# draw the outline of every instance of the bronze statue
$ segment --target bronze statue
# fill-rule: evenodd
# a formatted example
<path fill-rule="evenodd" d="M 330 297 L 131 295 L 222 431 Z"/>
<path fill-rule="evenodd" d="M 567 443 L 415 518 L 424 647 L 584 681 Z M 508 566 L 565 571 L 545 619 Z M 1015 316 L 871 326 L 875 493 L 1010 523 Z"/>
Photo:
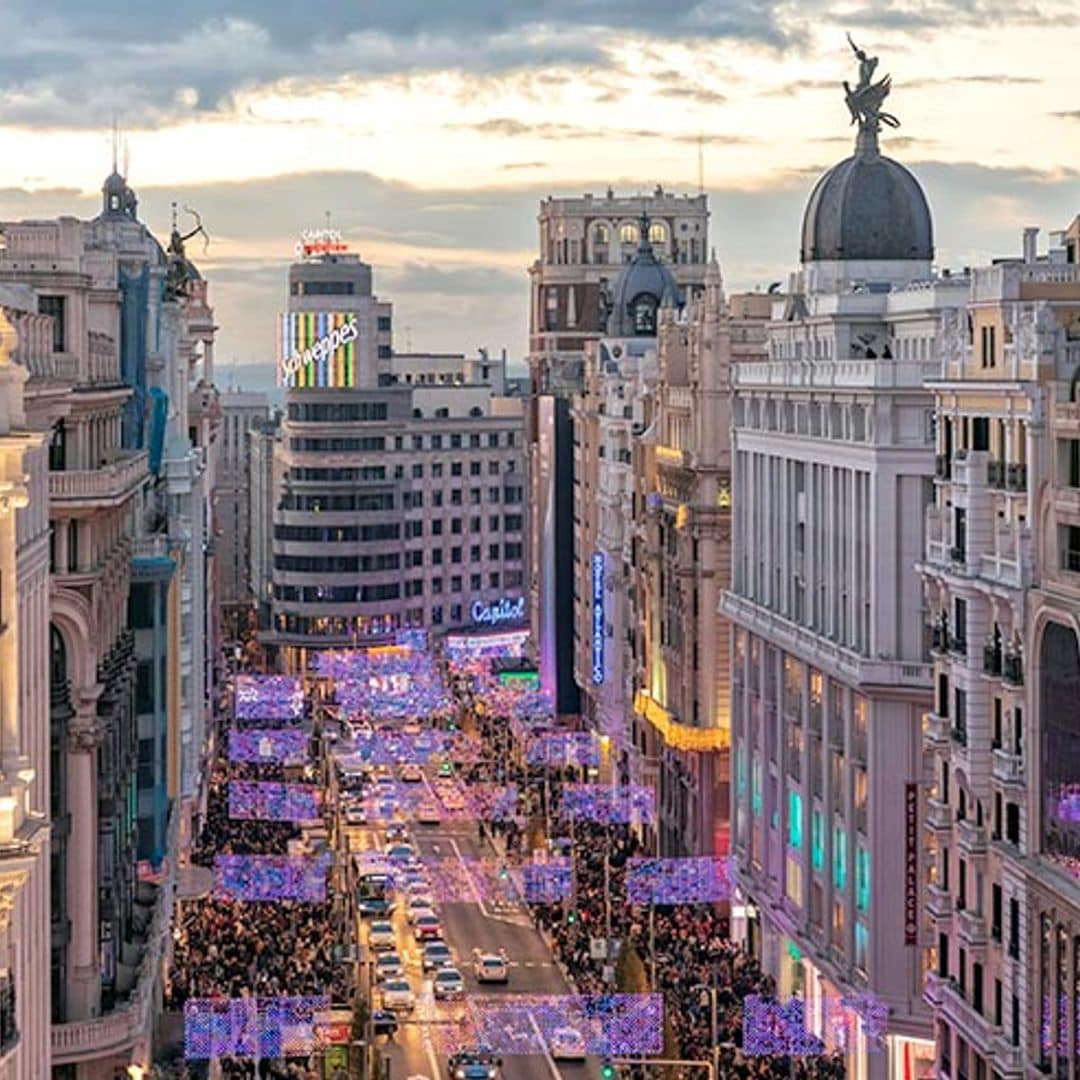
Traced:
<path fill-rule="evenodd" d="M 853 123 L 859 122 L 860 131 L 878 132 L 882 123 L 894 128 L 900 127 L 900 122 L 893 114 L 883 111 L 881 107 L 891 88 L 891 76 L 887 75 L 876 83 L 872 82 L 878 63 L 878 58 L 869 56 L 855 44 L 849 32 L 847 39 L 859 63 L 859 82 L 853 87 L 844 80 L 845 98 Z"/>
<path fill-rule="evenodd" d="M 185 206 L 183 210 L 194 218 L 197 226 L 185 234 L 181 234 L 177 222 L 177 205 L 174 201 L 172 205 L 172 229 L 167 250 L 168 264 L 166 275 L 165 287 L 167 298 L 177 298 L 188 295 L 190 281 L 194 273 L 194 269 L 187 259 L 185 249 L 186 241 L 201 233 L 204 243 L 204 254 L 209 245 L 209 236 L 197 211 Z"/>

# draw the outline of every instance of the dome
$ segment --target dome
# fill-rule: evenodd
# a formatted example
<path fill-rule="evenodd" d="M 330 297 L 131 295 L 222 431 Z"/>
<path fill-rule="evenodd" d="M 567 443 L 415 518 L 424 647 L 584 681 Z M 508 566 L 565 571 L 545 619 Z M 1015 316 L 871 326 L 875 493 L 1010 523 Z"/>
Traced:
<path fill-rule="evenodd" d="M 622 268 L 611 289 L 607 321 L 607 334 L 614 337 L 656 336 L 657 308 L 669 304 L 682 306 L 681 293 L 677 282 L 670 269 L 657 258 L 649 238 L 649 219 L 645 216 L 641 219 L 639 246 L 632 260 Z"/>
<path fill-rule="evenodd" d="M 908 169 L 877 151 L 876 140 L 860 138 L 855 154 L 836 165 L 819 179 L 810 196 L 803 220 L 801 258 L 802 262 L 823 261 L 870 261 L 933 260 L 933 229 L 929 206 L 919 182 Z"/>

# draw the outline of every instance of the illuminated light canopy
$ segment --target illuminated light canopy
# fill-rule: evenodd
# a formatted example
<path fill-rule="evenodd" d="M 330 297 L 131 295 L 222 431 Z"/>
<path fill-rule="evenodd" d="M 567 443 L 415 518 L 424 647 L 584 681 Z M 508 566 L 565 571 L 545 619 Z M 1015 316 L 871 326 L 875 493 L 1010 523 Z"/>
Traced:
<path fill-rule="evenodd" d="M 235 819 L 244 819 L 298 822 L 314 821 L 320 819 L 320 789 L 312 785 L 292 784 L 273 782 L 253 782 L 232 780 L 229 784 L 229 817 Z"/>
<path fill-rule="evenodd" d="M 591 732 L 552 732 L 530 737 L 527 746 L 527 760 L 529 764 L 565 766 L 569 765 L 595 767 L 600 765 L 600 747 L 597 739 Z"/>
<path fill-rule="evenodd" d="M 311 1054 L 313 1046 L 315 1013 L 329 1007 L 329 997 L 228 998 L 190 999 L 184 1004 L 184 1055 L 189 1060 L 224 1058 L 256 1058 L 277 1059 Z"/>
<path fill-rule="evenodd" d="M 821 1001 L 823 1038 L 806 1030 L 805 1003 L 801 998 L 791 998 L 786 1004 L 760 995 L 749 995 L 744 1000 L 743 1025 L 743 1050 L 749 1056 L 815 1056 L 835 1051 L 848 1052 L 856 1048 L 858 1031 L 862 1031 L 867 1052 L 882 1052 L 886 1047 L 886 1030 L 889 1011 L 887 1005 L 873 994 L 864 993 L 848 996 L 824 995 Z"/>
<path fill-rule="evenodd" d="M 288 900 L 318 903 L 325 902 L 327 891 L 327 872 L 331 861 L 324 857 L 312 858 L 281 856 L 258 856 L 218 855 L 214 861 L 214 896 L 221 899 L 259 902 L 266 901 Z"/>
<path fill-rule="evenodd" d="M 733 883 L 728 857 L 688 857 L 684 858 L 630 858 L 626 865 L 626 895 L 631 904 L 672 905 L 719 902 L 731 899 Z"/>
<path fill-rule="evenodd" d="M 554 857 L 542 862 L 527 863 L 522 869 L 523 889 L 526 901 L 535 904 L 549 904 L 558 903 L 570 897 L 573 884 L 573 861 L 567 857 Z"/>
<path fill-rule="evenodd" d="M 651 787 L 635 785 L 619 786 L 579 784 L 566 784 L 561 789 L 561 812 L 565 817 L 605 824 L 651 824 L 655 819 L 655 792 Z"/>
<path fill-rule="evenodd" d="M 276 720 L 298 719 L 302 717 L 304 701 L 301 680 L 285 676 L 239 675 L 236 680 L 234 698 L 234 715 L 239 720 L 257 719 Z"/>
<path fill-rule="evenodd" d="M 550 995 L 538 994 L 472 995 L 466 1000 L 467 1030 L 474 1043 L 504 1056 L 547 1054 L 556 1031 L 574 1029 L 582 1038 L 586 1054 L 604 1057 L 622 1057 L 659 1054 L 663 1046 L 663 998 L 661 994 L 613 994 L 599 995 Z"/>
<path fill-rule="evenodd" d="M 278 385 L 288 388 L 352 388 L 357 385 L 359 361 L 357 342 L 360 334 L 360 328 L 355 314 L 327 312 L 288 312 L 278 316 Z"/>
<path fill-rule="evenodd" d="M 696 728 L 676 721 L 671 714 L 645 691 L 639 690 L 635 696 L 634 704 L 635 712 L 649 722 L 663 738 L 666 745 L 682 751 L 701 752 L 719 751 L 730 747 L 730 731 L 726 728 Z"/>
<path fill-rule="evenodd" d="M 303 730 L 284 730 L 252 729 L 244 731 L 231 731 L 228 737 L 230 760 L 236 762 L 273 763 L 285 765 L 299 765 L 307 763 L 309 756 L 309 735 Z"/>

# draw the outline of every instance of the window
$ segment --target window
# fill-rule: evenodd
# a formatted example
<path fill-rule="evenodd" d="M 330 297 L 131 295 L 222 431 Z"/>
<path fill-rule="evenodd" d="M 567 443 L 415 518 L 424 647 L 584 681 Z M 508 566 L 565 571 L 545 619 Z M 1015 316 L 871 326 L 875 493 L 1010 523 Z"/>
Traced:
<path fill-rule="evenodd" d="M 40 314 L 52 317 L 52 352 L 64 352 L 66 343 L 66 297 L 53 295 L 43 295 L 38 297 L 38 309 Z"/>
<path fill-rule="evenodd" d="M 450 436 L 450 445 L 451 449 L 460 449 L 462 446 L 462 437 L 460 433 L 452 433 Z"/>
<path fill-rule="evenodd" d="M 656 298 L 649 294 L 639 294 L 631 303 L 631 309 L 633 317 L 633 326 L 635 334 L 645 336 L 655 335 L 656 331 L 656 317 L 657 305 Z"/>
<path fill-rule="evenodd" d="M 438 536 L 443 534 L 443 521 L 440 519 L 436 519 L 431 522 L 431 531 L 433 536 Z"/>
<path fill-rule="evenodd" d="M 500 557 L 500 545 L 496 543 L 494 544 L 490 544 L 488 548 L 488 560 L 498 560 Z"/>
<path fill-rule="evenodd" d="M 487 444 L 488 448 L 497 448 L 499 444 L 499 437 L 498 432 L 489 432 L 487 438 Z"/>
<path fill-rule="evenodd" d="M 499 463 L 496 459 L 488 462 L 488 476 L 498 476 L 500 471 L 499 468 Z"/>
<path fill-rule="evenodd" d="M 811 860 L 813 868 L 819 871 L 824 867 L 824 820 L 822 812 L 816 808 L 812 811 L 811 820 L 812 833 L 811 838 Z"/>
<path fill-rule="evenodd" d="M 480 590 L 482 587 L 482 579 L 480 574 L 470 574 L 470 589 L 475 592 Z"/>
<path fill-rule="evenodd" d="M 482 518 L 479 516 L 472 516 L 469 521 L 469 530 L 473 533 L 479 533 L 482 528 Z"/>
<path fill-rule="evenodd" d="M 437 490 L 432 493 L 432 504 L 434 508 L 441 508 L 443 505 L 443 492 L 438 490 Z"/>
<path fill-rule="evenodd" d="M 869 850 L 859 844 L 856 848 L 856 860 L 855 864 L 856 880 L 856 901 L 858 909 L 863 912 L 869 911 L 870 901 L 870 876 L 871 858 Z"/>
<path fill-rule="evenodd" d="M 481 461 L 472 461 L 470 464 L 470 468 L 469 475 L 475 477 L 476 477 L 481 475 L 482 465 Z"/>
<path fill-rule="evenodd" d="M 458 576 L 451 576 L 451 592 L 456 593 L 461 593 L 463 585 L 462 582 L 462 577 Z"/>
<path fill-rule="evenodd" d="M 474 563 L 480 561 L 481 555 L 481 545 L 472 545 L 470 548 L 470 561 Z"/>
<path fill-rule="evenodd" d="M 462 477 L 462 463 L 459 461 L 451 462 L 451 477 Z"/>
<path fill-rule="evenodd" d="M 470 504 L 475 506 L 481 503 L 481 488 L 470 488 Z"/>
<path fill-rule="evenodd" d="M 498 572 L 491 572 L 489 575 L 489 588 L 494 589 L 498 589 L 500 586 L 500 576 Z"/>
<path fill-rule="evenodd" d="M 1009 932 L 1008 953 L 1011 958 L 1019 959 L 1020 955 L 1020 908 L 1018 898 L 1009 898 Z"/>
<path fill-rule="evenodd" d="M 451 506 L 462 506 L 462 491 L 460 488 L 456 488 L 451 491 Z"/>
<path fill-rule="evenodd" d="M 451 562 L 459 565 L 462 561 L 462 547 L 451 547 Z"/>
<path fill-rule="evenodd" d="M 434 625 L 440 625 L 443 621 L 443 609 L 441 605 L 439 605 L 432 608 L 431 618 Z"/>
<path fill-rule="evenodd" d="M 432 550 L 432 565 L 435 566 L 442 565 L 443 561 L 443 554 L 442 550 L 437 548 Z"/>
<path fill-rule="evenodd" d="M 462 622 L 463 613 L 462 604 L 452 604 L 450 608 L 450 618 L 452 622 L 457 623 Z"/>
<path fill-rule="evenodd" d="M 847 833 L 843 827 L 835 826 L 833 841 L 833 877 L 835 887 L 839 890 L 845 889 L 846 885 L 847 864 L 846 859 Z"/>
<path fill-rule="evenodd" d="M 626 223 L 620 226 L 619 233 L 620 242 L 624 245 L 633 245 L 638 243 L 639 239 L 639 232 L 636 225 L 630 223 Z"/>
<path fill-rule="evenodd" d="M 800 793 L 794 790 L 788 790 L 788 842 L 790 847 L 797 850 L 801 849 L 803 836 L 802 801 Z"/>
<path fill-rule="evenodd" d="M 500 489 L 497 487 L 488 487 L 488 501 L 496 504 L 499 500 L 500 494 Z"/>
<path fill-rule="evenodd" d="M 431 450 L 442 449 L 443 445 L 443 439 L 441 434 L 433 434 L 430 438 Z M 440 463 L 438 474 L 434 473 L 435 466 L 433 466 L 433 476 L 434 475 L 442 475 Z"/>
<path fill-rule="evenodd" d="M 490 515 L 488 522 L 489 531 L 498 531 L 499 527 L 499 519 L 498 515 Z"/>

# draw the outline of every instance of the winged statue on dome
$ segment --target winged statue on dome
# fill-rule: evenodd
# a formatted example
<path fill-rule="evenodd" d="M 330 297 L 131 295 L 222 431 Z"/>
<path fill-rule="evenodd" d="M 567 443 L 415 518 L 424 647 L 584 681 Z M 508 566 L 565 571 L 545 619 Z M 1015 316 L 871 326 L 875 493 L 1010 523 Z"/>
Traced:
<path fill-rule="evenodd" d="M 852 117 L 852 124 L 858 122 L 861 130 L 879 131 L 881 123 L 894 128 L 900 127 L 900 122 L 894 115 L 883 110 L 881 106 L 891 90 L 891 76 L 887 75 L 875 83 L 873 79 L 878 63 L 878 58 L 870 56 L 856 45 L 849 32 L 847 39 L 859 63 L 859 81 L 853 88 L 847 81 L 843 81 L 846 97 L 846 102 Z"/>

